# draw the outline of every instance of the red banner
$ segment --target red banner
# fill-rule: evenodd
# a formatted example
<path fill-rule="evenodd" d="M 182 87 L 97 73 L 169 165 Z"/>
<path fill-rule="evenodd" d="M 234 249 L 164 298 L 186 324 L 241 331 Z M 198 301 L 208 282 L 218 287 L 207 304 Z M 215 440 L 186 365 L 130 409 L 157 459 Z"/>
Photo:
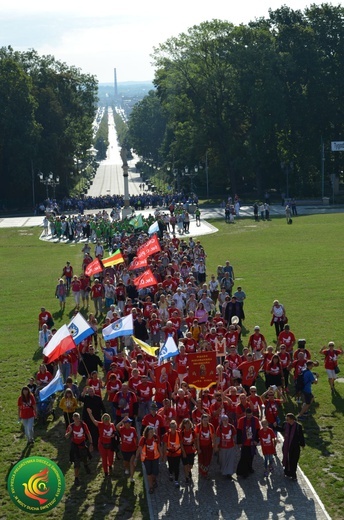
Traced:
<path fill-rule="evenodd" d="M 85 270 L 85 271 L 86 276 L 90 276 L 89 277 L 93 275 L 103 271 L 103 268 L 98 258 L 96 258 L 89 264 L 88 264 Z"/>
<path fill-rule="evenodd" d="M 147 258 L 145 257 L 141 259 L 136 257 L 135 257 L 131 263 L 130 264 L 128 269 L 131 270 L 139 269 L 143 267 L 147 267 Z"/>
<path fill-rule="evenodd" d="M 147 269 L 143 274 L 139 276 L 134 279 L 134 283 L 137 288 L 137 289 L 141 289 L 155 285 L 157 285 L 157 281 L 154 276 L 151 270 L 152 269 Z"/>
<path fill-rule="evenodd" d="M 161 249 L 159 241 L 156 235 L 152 237 L 139 248 L 137 252 L 137 258 L 141 259 L 146 258 L 160 251 L 161 251 Z"/>
<path fill-rule="evenodd" d="M 170 369 L 171 363 L 168 362 L 159 366 L 155 367 L 154 371 L 155 379 L 155 386 L 157 389 L 162 388 L 166 389 L 166 382 L 168 382 L 168 374 Z"/>
<path fill-rule="evenodd" d="M 212 384 L 216 383 L 216 365 L 217 367 L 216 358 L 216 353 L 213 351 L 204 351 L 200 352 L 188 354 L 188 385 L 197 389 L 202 389 L 209 388 Z"/>

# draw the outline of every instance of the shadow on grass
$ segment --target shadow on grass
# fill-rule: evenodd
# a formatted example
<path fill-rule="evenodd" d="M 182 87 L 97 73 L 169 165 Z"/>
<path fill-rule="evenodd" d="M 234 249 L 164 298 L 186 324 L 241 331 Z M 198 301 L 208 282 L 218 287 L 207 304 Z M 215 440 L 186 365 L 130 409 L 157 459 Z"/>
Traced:
<path fill-rule="evenodd" d="M 6 473 L 5 478 L 5 482 L 7 483 L 9 475 L 13 467 L 24 458 L 30 457 L 32 448 L 34 446 L 31 444 L 26 444 L 19 457 L 18 460 L 15 461 L 11 463 Z"/>

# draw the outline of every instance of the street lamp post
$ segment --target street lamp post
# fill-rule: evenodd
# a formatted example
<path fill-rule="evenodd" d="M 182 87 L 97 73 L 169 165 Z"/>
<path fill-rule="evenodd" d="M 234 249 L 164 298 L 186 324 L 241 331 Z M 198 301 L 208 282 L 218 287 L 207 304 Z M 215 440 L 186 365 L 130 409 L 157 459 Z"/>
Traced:
<path fill-rule="evenodd" d="M 55 200 L 55 196 L 56 186 L 58 186 L 60 182 L 59 176 L 57 176 L 54 179 L 54 175 L 51 171 L 46 178 L 42 172 L 39 172 L 38 176 L 41 183 L 45 185 L 46 187 L 46 196 L 48 200 L 49 198 L 49 192 L 48 187 L 52 185 L 53 191 L 53 197 Z"/>
<path fill-rule="evenodd" d="M 184 176 L 190 177 L 190 193 L 194 192 L 193 191 L 194 186 L 193 185 L 193 180 L 195 176 L 196 178 L 198 171 L 198 166 L 194 166 L 193 171 L 190 171 L 189 173 L 189 169 L 186 165 L 182 174 Z"/>

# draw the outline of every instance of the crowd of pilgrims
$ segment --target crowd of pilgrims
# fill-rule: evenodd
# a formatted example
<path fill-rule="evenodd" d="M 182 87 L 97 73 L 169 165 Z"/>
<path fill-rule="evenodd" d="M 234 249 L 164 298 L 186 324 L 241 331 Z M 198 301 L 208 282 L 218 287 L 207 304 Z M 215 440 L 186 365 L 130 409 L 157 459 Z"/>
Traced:
<path fill-rule="evenodd" d="M 89 458 L 91 450 L 99 450 L 105 477 L 110 475 L 116 454 L 121 453 L 125 473 L 133 483 L 137 460 L 141 460 L 146 466 L 150 493 L 154 492 L 159 471 L 159 460 L 167 460 L 170 479 L 177 488 L 180 484 L 180 461 L 183 469 L 183 485 L 192 485 L 192 468 L 197 454 L 199 476 L 208 479 L 213 452 L 218 452 L 221 474 L 230 480 L 234 473 L 246 479 L 253 471 L 252 464 L 258 444 L 264 456 L 264 475 L 273 471 L 280 412 L 289 390 L 289 374 L 292 373 L 296 384 L 300 370 L 311 357 L 303 341 L 293 351 L 297 341 L 287 325 L 276 328 L 277 347 L 268 346 L 259 326 L 255 326 L 245 346 L 242 333 L 246 295 L 241 286 L 235 287 L 234 268 L 228 260 L 206 281 L 206 254 L 199 240 L 172 237 L 166 233 L 160 241 L 161 251 L 148 258 L 149 266 L 157 280 L 157 285 L 137 291 L 133 280 L 142 270 L 131 271 L 129 267 L 138 247 L 148 239 L 143 233 L 122 235 L 119 245 L 125 262 L 106 269 L 92 280 L 83 273 L 92 254 L 89 244 L 85 244 L 80 276 L 75 274 L 69 261 L 63 269 L 61 281 L 66 288 L 66 298 L 79 291 L 79 298 L 75 298 L 75 310 L 87 313 L 89 323 L 94 329 L 94 334 L 80 343 L 76 349 L 65 354 L 55 364 L 41 364 L 35 380 L 28 387 L 32 391 L 49 383 L 58 364 L 65 380 L 65 390 L 59 404 L 64 416 L 67 438 L 71 438 L 71 459 L 74 463 L 75 485 L 79 485 L 79 470 L 82 462 L 89 473 Z M 101 329 L 131 312 L 133 319 L 135 337 L 158 348 L 170 334 L 179 347 L 179 354 L 167 363 L 163 385 L 155 386 L 157 358 L 148 354 L 137 345 L 132 337 L 117 338 L 103 343 Z M 200 351 L 215 351 L 217 360 L 216 377 L 210 388 L 199 391 L 188 385 L 188 354 Z M 283 448 L 283 462 L 285 475 L 295 480 L 300 446 L 304 446 L 302 427 L 292 414 L 287 414 L 287 433 Z M 42 307 L 39 317 L 39 345 L 43 348 L 54 332 L 51 313 Z M 256 360 L 262 361 L 253 378 L 251 371 L 244 369 Z M 258 396 L 256 378 L 264 379 L 265 391 Z M 102 244 L 96 243 L 94 254 L 100 258 L 104 256 Z M 94 313 L 88 307 L 94 303 Z"/>

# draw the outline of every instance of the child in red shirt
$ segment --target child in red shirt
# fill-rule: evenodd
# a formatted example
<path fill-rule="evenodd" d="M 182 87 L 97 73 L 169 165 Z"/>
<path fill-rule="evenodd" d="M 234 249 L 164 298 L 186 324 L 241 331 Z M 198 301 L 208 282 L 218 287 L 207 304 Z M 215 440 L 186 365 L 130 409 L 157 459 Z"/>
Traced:
<path fill-rule="evenodd" d="M 260 422 L 262 427 L 258 433 L 262 450 L 264 457 L 264 466 L 265 470 L 264 475 L 266 478 L 269 474 L 269 470 L 272 474 L 273 470 L 273 456 L 275 453 L 277 440 L 275 432 L 268 426 L 268 421 L 265 419 Z"/>

